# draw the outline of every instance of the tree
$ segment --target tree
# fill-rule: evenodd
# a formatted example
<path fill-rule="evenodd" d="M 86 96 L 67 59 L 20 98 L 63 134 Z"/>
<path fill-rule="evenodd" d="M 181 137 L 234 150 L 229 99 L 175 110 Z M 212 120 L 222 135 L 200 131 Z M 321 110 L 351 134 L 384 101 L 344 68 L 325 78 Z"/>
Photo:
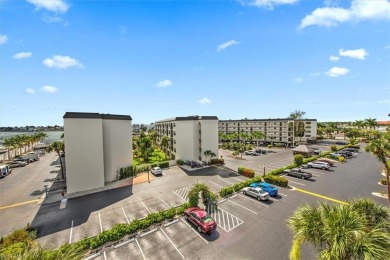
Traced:
<path fill-rule="evenodd" d="M 318 259 L 337 259 L 341 260 L 358 259 L 390 259 L 390 235 L 389 231 L 390 217 L 390 212 L 384 207 L 376 204 L 368 200 L 360 199 L 347 204 L 328 204 L 322 203 L 318 206 L 312 205 L 307 205 L 299 207 L 288 220 L 288 224 L 294 234 L 292 246 L 290 253 L 290 259 L 300 259 L 300 248 L 303 243 L 307 242 L 315 246 L 319 251 Z"/>
<path fill-rule="evenodd" d="M 303 161 L 304 157 L 300 154 L 298 154 L 294 156 L 294 162 L 297 166 L 301 166 L 303 163 Z"/>
<path fill-rule="evenodd" d="M 64 142 L 60 141 L 54 141 L 56 142 L 52 142 L 46 149 L 48 153 L 49 152 L 55 151 L 59 157 L 61 169 L 62 178 L 64 181 L 65 177 L 64 174 L 62 161 L 61 156 L 61 152 L 64 152 Z"/>
<path fill-rule="evenodd" d="M 374 130 L 378 125 L 378 124 L 376 120 L 377 119 L 369 118 L 364 120 L 366 126 L 371 129 L 373 128 Z"/>
<path fill-rule="evenodd" d="M 373 139 L 365 148 L 365 150 L 374 154 L 377 158 L 384 166 L 387 184 L 388 199 L 389 205 L 390 207 L 390 182 L 389 177 L 390 171 L 388 163 L 387 165 L 387 160 L 386 158 L 390 156 L 390 134 L 386 133 L 382 133 L 379 138 Z"/>
<path fill-rule="evenodd" d="M 294 110 L 296 111 L 291 112 L 289 116 L 289 118 L 294 119 L 292 120 L 297 120 L 302 119 L 302 118 L 306 113 L 306 112 L 298 110 Z"/>
<path fill-rule="evenodd" d="M 258 148 L 258 141 L 259 139 L 263 139 L 264 137 L 264 133 L 259 131 L 253 131 L 251 134 L 254 140 L 256 140 L 256 145 Z"/>
<path fill-rule="evenodd" d="M 11 150 L 14 146 L 14 138 L 12 137 L 7 137 L 9 138 L 4 138 L 3 146 L 4 145 L 6 147 L 8 155 L 8 160 L 11 160 L 10 153 L 10 148 Z"/>
<path fill-rule="evenodd" d="M 289 116 L 289 118 L 293 119 L 294 121 L 294 137 L 303 137 L 305 132 L 305 127 L 304 123 L 300 121 L 306 113 L 306 112 L 298 110 L 294 110 L 296 111 L 291 112 Z"/>
<path fill-rule="evenodd" d="M 364 123 L 365 124 L 363 120 L 357 120 L 352 124 L 355 126 L 359 129 L 364 127 Z"/>
<path fill-rule="evenodd" d="M 212 153 L 214 153 L 210 150 L 208 150 L 204 151 L 203 155 L 204 153 L 206 164 L 207 162 L 207 156 L 208 158 L 210 155 L 210 158 Z"/>
<path fill-rule="evenodd" d="M 165 151 L 165 150 L 169 145 L 170 140 L 168 136 L 167 135 L 163 135 L 160 141 L 160 148 Z"/>
<path fill-rule="evenodd" d="M 156 131 L 152 130 L 151 129 L 148 133 L 148 136 L 149 134 L 151 140 L 153 144 L 153 145 L 157 146 L 158 133 Z"/>
<path fill-rule="evenodd" d="M 144 136 L 139 138 L 139 149 L 144 162 L 148 162 L 149 157 L 152 152 L 153 152 L 152 143 L 152 142 L 149 136 Z"/>

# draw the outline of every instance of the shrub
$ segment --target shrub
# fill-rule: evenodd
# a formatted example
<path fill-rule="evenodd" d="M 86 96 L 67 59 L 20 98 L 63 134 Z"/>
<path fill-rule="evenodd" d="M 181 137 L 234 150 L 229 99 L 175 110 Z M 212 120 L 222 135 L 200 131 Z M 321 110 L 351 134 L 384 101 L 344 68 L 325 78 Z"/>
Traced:
<path fill-rule="evenodd" d="M 178 159 L 177 162 L 178 165 L 184 165 L 184 161 L 182 159 Z"/>
<path fill-rule="evenodd" d="M 270 148 L 274 147 L 270 144 L 266 147 Z"/>
<path fill-rule="evenodd" d="M 238 173 L 241 175 L 251 178 L 253 178 L 255 174 L 256 173 L 252 170 L 244 167 L 239 167 L 238 169 Z"/>
<path fill-rule="evenodd" d="M 288 186 L 288 180 L 286 178 L 278 176 L 276 176 L 268 174 L 268 175 L 265 176 L 264 179 L 265 182 L 277 185 L 277 186 L 286 187 Z"/>
<path fill-rule="evenodd" d="M 330 147 L 332 152 L 338 151 L 337 150 L 337 146 L 333 145 Z"/>
<path fill-rule="evenodd" d="M 338 161 L 343 162 L 345 162 L 345 158 L 343 156 L 339 156 L 338 159 Z"/>
<path fill-rule="evenodd" d="M 12 233 L 5 237 L 1 239 L 0 247 L 2 248 L 7 247 L 13 244 L 20 242 L 27 243 L 33 241 L 36 237 L 36 231 L 30 231 L 26 229 L 19 229 L 12 232 Z"/>
<path fill-rule="evenodd" d="M 294 156 L 294 163 L 298 166 L 302 165 L 303 163 L 303 161 L 304 157 L 300 154 L 298 154 Z"/>
<path fill-rule="evenodd" d="M 221 191 L 220 189 L 219 193 L 221 197 L 225 197 L 229 195 L 234 193 L 234 191 L 233 187 L 224 187 L 226 188 L 221 188 Z"/>
<path fill-rule="evenodd" d="M 386 179 L 380 179 L 380 183 L 383 185 L 387 185 L 387 183 Z"/>
<path fill-rule="evenodd" d="M 135 166 L 131 165 L 129 166 L 120 168 L 118 172 L 117 172 L 119 180 L 127 178 L 132 176 L 136 176 Z"/>
<path fill-rule="evenodd" d="M 167 161 L 165 162 L 161 162 L 157 165 L 161 168 L 169 168 L 169 162 Z"/>
<path fill-rule="evenodd" d="M 211 159 L 211 161 L 210 161 L 212 165 L 215 164 L 224 164 L 224 159 Z"/>

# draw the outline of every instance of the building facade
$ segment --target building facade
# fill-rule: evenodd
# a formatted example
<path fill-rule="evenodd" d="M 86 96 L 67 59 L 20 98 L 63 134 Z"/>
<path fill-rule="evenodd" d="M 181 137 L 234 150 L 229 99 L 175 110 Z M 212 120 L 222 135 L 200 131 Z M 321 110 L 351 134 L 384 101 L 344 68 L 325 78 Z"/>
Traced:
<path fill-rule="evenodd" d="M 92 113 L 87 113 L 67 112 L 64 116 L 64 135 L 67 190 L 67 194 L 83 191 L 104 187 L 105 183 L 115 181 L 117 177 L 117 171 L 122 167 L 128 166 L 132 164 L 132 118 L 127 115 L 119 115 Z"/>
<path fill-rule="evenodd" d="M 281 143 L 291 145 L 295 142 L 300 141 L 316 140 L 317 134 L 317 119 L 304 119 L 296 120 L 285 118 L 287 119 L 279 119 L 252 119 L 230 120 L 220 120 L 218 124 L 218 132 L 225 134 L 239 133 L 246 132 L 244 133 L 262 132 L 265 137 L 258 141 L 265 143 Z M 301 137 L 297 137 L 297 128 L 301 132 Z M 221 141 L 225 141 L 222 138 Z"/>
<path fill-rule="evenodd" d="M 205 159 L 204 152 L 208 150 L 212 151 L 218 158 L 218 118 L 215 116 L 189 116 L 187 117 L 177 117 L 170 119 L 163 120 L 155 122 L 155 130 L 158 134 L 159 141 L 165 134 L 169 139 L 169 144 L 165 151 L 168 156 L 173 160 L 183 159 L 184 160 L 197 160 L 204 161 Z"/>

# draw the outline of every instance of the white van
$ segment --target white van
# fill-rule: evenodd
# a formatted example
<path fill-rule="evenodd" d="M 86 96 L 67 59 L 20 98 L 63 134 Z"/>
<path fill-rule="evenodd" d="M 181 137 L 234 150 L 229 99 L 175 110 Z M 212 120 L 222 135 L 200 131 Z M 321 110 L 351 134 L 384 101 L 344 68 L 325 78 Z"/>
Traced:
<path fill-rule="evenodd" d="M 0 178 L 2 178 L 6 176 L 12 172 L 12 168 L 11 168 L 7 165 L 1 165 L 0 168 Z"/>

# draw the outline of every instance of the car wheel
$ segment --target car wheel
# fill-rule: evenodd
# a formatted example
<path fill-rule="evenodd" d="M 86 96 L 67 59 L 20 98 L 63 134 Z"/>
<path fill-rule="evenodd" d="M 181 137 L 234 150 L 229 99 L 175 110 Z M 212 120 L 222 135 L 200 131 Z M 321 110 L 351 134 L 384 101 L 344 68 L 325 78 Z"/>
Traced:
<path fill-rule="evenodd" d="M 303 176 L 301 176 L 301 179 L 304 180 L 306 178 Z"/>
<path fill-rule="evenodd" d="M 259 196 L 256 198 L 260 201 L 261 201 L 261 197 Z"/>
<path fill-rule="evenodd" d="M 286 175 L 289 176 L 289 172 L 287 172 Z"/>
<path fill-rule="evenodd" d="M 320 168 L 323 170 L 325 170 L 325 167 Z"/>
<path fill-rule="evenodd" d="M 186 215 L 184 215 L 184 217 L 187 221 L 188 220 L 188 216 Z"/>
<path fill-rule="evenodd" d="M 199 233 L 202 233 L 202 229 L 198 226 L 198 228 L 197 228 Z"/>
<path fill-rule="evenodd" d="M 246 193 L 247 192 L 243 191 L 243 194 L 246 195 Z"/>
<path fill-rule="evenodd" d="M 313 166 L 309 165 L 308 164 L 308 168 L 311 168 Z"/>

